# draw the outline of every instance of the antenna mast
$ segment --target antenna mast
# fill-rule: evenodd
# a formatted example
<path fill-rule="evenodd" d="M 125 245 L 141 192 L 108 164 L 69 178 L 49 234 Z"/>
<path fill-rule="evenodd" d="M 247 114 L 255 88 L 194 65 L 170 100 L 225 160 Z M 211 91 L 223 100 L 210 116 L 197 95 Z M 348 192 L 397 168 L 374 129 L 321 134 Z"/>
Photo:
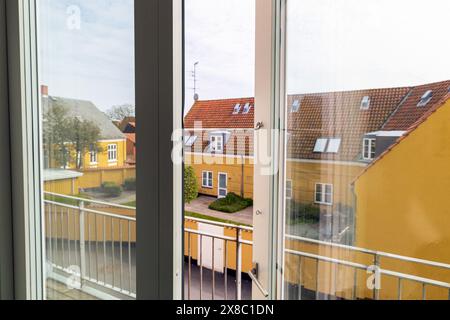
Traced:
<path fill-rule="evenodd" d="M 200 62 L 196 62 L 195 64 L 194 62 L 194 68 L 192 74 L 194 85 L 194 89 L 193 87 L 194 93 L 194 99 L 195 101 L 199 100 L 199 96 L 197 92 L 197 66 L 199 63 Z"/>

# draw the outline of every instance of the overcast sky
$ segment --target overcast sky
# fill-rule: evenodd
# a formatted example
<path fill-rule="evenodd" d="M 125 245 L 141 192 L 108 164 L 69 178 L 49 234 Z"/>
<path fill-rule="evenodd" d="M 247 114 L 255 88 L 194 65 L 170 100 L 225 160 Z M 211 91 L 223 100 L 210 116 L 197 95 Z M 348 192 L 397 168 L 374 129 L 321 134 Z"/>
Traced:
<path fill-rule="evenodd" d="M 450 0 L 290 0 L 288 8 L 288 63 L 287 84 L 289 93 L 299 93 L 351 89 L 403 86 L 450 79 L 450 46 L 448 27 Z M 41 9 L 40 24 L 41 82 L 50 85 L 50 94 L 91 100 L 104 110 L 114 105 L 134 102 L 134 54 L 133 9 L 131 0 L 39 0 Z M 192 104 L 193 84 L 191 73 L 194 63 L 198 61 L 198 92 L 201 99 L 210 99 L 254 96 L 254 84 L 255 0 L 186 0 L 186 108 Z M 73 28 L 68 19 L 74 16 L 73 5 L 80 8 L 80 28 Z"/>

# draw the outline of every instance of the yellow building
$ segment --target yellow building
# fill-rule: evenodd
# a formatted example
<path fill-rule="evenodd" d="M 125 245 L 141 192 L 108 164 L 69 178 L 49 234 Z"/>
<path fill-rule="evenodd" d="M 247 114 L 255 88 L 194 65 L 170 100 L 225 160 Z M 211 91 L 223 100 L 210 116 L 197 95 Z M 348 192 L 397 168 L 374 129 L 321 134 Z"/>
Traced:
<path fill-rule="evenodd" d="M 197 101 L 191 109 L 185 118 L 185 164 L 193 167 L 196 174 L 200 194 L 216 197 L 225 197 L 229 192 L 248 198 L 253 198 L 253 138 L 254 98 L 248 98 L 219 100 Z"/>
<path fill-rule="evenodd" d="M 103 182 L 116 182 L 121 185 L 127 177 L 135 177 L 135 169 L 128 166 L 126 162 L 127 158 L 126 137 L 112 122 L 108 117 L 95 106 L 92 102 L 88 101 L 49 96 L 47 87 L 42 86 L 42 102 L 44 114 L 44 122 L 45 140 L 57 139 L 58 133 L 50 131 L 55 127 L 45 128 L 47 117 L 52 117 L 52 110 L 56 110 L 64 117 L 68 119 L 72 119 L 76 118 L 83 122 L 84 121 L 89 122 L 98 127 L 100 139 L 88 150 L 82 155 L 77 155 L 71 146 L 67 143 L 67 149 L 69 150 L 70 158 L 64 165 L 60 163 L 52 152 L 45 152 L 44 159 L 44 164 L 45 172 L 50 173 L 48 177 L 57 176 L 58 179 L 47 179 L 44 186 L 46 191 L 58 192 L 62 194 L 78 194 L 80 189 L 93 188 L 97 188 L 101 186 Z M 60 177 L 67 176 L 64 172 L 73 173 L 73 171 L 78 171 L 86 174 L 81 174 L 74 179 L 60 179 Z"/>
<path fill-rule="evenodd" d="M 400 140 L 366 170 L 355 182 L 356 208 L 356 246 L 417 258 L 450 264 L 450 206 L 448 192 L 450 188 L 450 173 L 449 169 L 450 157 L 450 102 L 448 94 L 442 102 L 432 109 L 411 128 L 406 136 Z M 450 272 L 445 269 L 420 266 L 416 264 L 386 262 L 389 267 L 407 273 L 450 283 Z M 448 290 L 429 288 L 429 297 L 448 299 Z M 418 298 L 419 294 L 412 284 L 403 290 L 404 298 Z M 395 283 L 386 279 L 382 285 L 393 290 L 385 290 L 386 298 L 393 297 L 387 293 L 395 294 Z"/>

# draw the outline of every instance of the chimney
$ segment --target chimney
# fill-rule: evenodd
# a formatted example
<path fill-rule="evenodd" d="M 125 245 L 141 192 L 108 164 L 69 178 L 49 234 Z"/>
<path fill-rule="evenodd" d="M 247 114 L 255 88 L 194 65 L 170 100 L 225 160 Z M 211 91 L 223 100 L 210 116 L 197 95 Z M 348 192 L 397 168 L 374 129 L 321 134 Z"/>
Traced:
<path fill-rule="evenodd" d="M 44 97 L 48 97 L 48 86 L 46 85 L 41 85 L 41 96 Z"/>

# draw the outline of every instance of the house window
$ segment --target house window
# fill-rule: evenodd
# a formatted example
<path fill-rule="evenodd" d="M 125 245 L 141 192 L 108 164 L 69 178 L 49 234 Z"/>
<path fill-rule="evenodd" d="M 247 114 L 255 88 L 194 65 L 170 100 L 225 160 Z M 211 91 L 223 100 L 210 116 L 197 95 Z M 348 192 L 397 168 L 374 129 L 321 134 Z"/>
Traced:
<path fill-rule="evenodd" d="M 431 100 L 433 96 L 433 91 L 431 90 L 429 90 L 425 92 L 421 98 L 417 106 L 419 107 L 423 107 L 427 105 Z"/>
<path fill-rule="evenodd" d="M 372 160 L 375 158 L 376 148 L 376 139 L 369 138 L 365 138 L 363 142 L 363 159 L 366 160 Z"/>
<path fill-rule="evenodd" d="M 96 150 L 95 151 L 93 147 L 91 147 L 91 149 L 89 153 L 90 157 L 90 164 L 97 164 L 98 162 L 98 154 Z"/>
<path fill-rule="evenodd" d="M 300 107 L 300 100 L 294 100 L 293 104 L 292 105 L 291 112 L 293 112 L 294 113 L 299 111 Z"/>
<path fill-rule="evenodd" d="M 317 153 L 324 153 L 327 145 L 328 139 L 319 138 L 321 139 L 317 139 L 314 149 L 314 152 Z"/>
<path fill-rule="evenodd" d="M 333 138 L 329 139 L 325 138 L 320 138 L 316 140 L 316 143 L 314 149 L 314 153 L 338 153 L 341 145 L 341 141 L 343 141 L 339 138 Z"/>
<path fill-rule="evenodd" d="M 330 139 L 328 143 L 327 149 L 327 153 L 338 153 L 340 148 L 341 143 L 341 139 Z"/>
<path fill-rule="evenodd" d="M 203 171 L 202 176 L 202 187 L 207 188 L 213 188 L 213 172 L 207 171 Z"/>
<path fill-rule="evenodd" d="M 361 106 L 360 109 L 363 110 L 369 110 L 370 106 L 370 104 L 371 100 L 369 96 L 365 96 L 365 98 L 364 96 L 361 102 Z"/>
<path fill-rule="evenodd" d="M 243 114 L 247 114 L 249 113 L 251 109 L 251 105 L 250 103 L 246 103 L 244 107 Z"/>
<path fill-rule="evenodd" d="M 223 152 L 223 136 L 219 135 L 215 136 L 212 136 L 210 141 L 211 149 L 212 152 Z"/>
<path fill-rule="evenodd" d="M 291 180 L 287 180 L 286 183 L 286 198 L 287 200 L 291 200 L 293 197 L 293 181 Z"/>
<path fill-rule="evenodd" d="M 333 185 L 329 184 L 316 183 L 315 194 L 315 203 L 319 204 L 328 205 L 332 205 L 333 203 Z"/>
<path fill-rule="evenodd" d="M 241 110 L 241 106 L 240 104 L 236 104 L 233 111 L 233 115 L 235 115 L 239 114 L 240 110 Z"/>
<path fill-rule="evenodd" d="M 188 147 L 192 147 L 194 145 L 198 138 L 197 136 L 185 136 L 185 145 Z"/>
<path fill-rule="evenodd" d="M 108 161 L 111 162 L 116 162 L 117 160 L 117 144 L 111 144 L 109 145 L 108 146 Z"/>

